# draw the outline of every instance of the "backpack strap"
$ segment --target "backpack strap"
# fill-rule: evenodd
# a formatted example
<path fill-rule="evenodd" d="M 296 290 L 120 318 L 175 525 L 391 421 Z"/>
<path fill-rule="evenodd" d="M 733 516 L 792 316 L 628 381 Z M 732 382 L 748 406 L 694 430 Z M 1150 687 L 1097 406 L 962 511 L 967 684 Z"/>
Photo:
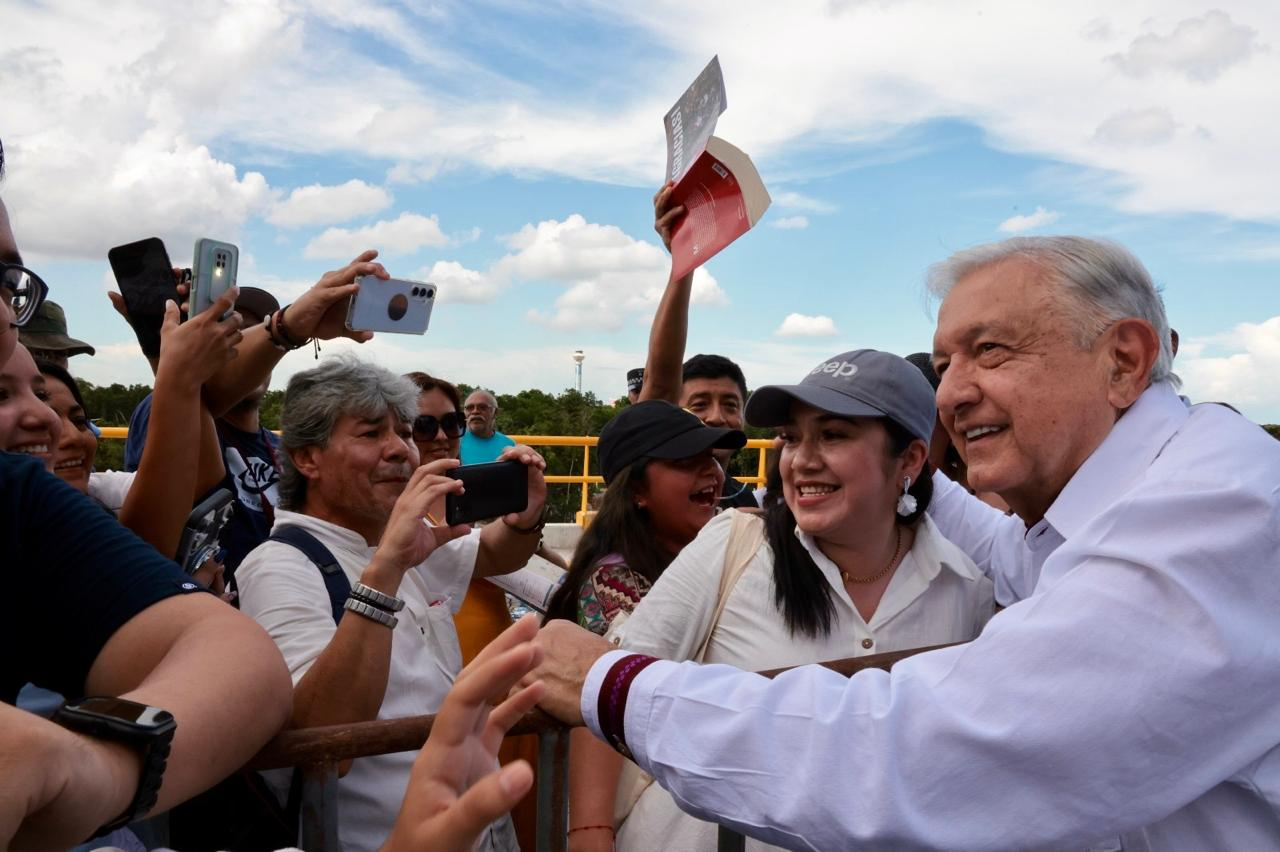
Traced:
<path fill-rule="evenodd" d="M 733 513 L 719 585 L 716 606 L 696 653 L 691 659 L 697 662 L 703 662 L 716 628 L 730 596 L 739 580 L 765 540 L 763 519 L 759 515 L 730 509 Z"/>
<path fill-rule="evenodd" d="M 331 605 L 334 622 L 339 623 L 344 613 L 345 603 L 351 591 L 350 583 L 337 560 L 327 548 L 310 532 L 296 525 L 287 524 L 275 526 L 268 540 L 287 544 L 301 551 L 320 571 L 326 587 Z"/>

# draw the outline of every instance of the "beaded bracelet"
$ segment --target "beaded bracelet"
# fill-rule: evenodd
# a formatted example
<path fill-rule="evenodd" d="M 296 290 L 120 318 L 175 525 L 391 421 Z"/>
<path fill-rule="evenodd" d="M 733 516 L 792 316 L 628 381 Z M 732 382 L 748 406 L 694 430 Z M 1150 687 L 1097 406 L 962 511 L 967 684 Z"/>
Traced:
<path fill-rule="evenodd" d="M 597 830 L 601 829 L 608 830 L 616 836 L 616 833 L 612 825 L 588 825 L 586 826 L 581 826 L 569 829 L 567 834 L 571 834 L 577 831 L 592 830 Z"/>

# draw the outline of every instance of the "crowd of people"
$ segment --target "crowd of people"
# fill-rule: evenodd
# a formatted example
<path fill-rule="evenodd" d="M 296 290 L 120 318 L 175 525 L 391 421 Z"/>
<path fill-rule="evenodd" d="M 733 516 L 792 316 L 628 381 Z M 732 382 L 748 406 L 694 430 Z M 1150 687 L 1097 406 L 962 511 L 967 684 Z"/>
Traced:
<path fill-rule="evenodd" d="M 601 430 L 597 457 L 606 488 L 569 561 L 542 545 L 547 490 L 543 457 L 498 431 L 498 398 L 422 371 L 401 376 L 359 355 L 329 357 L 288 379 L 278 436 L 261 426 L 259 408 L 282 356 L 315 340 L 370 337 L 343 324 L 359 276 L 389 277 L 371 249 L 285 305 L 257 287 L 234 289 L 187 319 L 181 269 L 160 330 L 153 393 L 132 413 L 123 471 L 97 470 L 98 434 L 67 359 L 95 351 L 72 336 L 47 284 L 24 264 L 0 200 L 0 463 L 6 572 L 15 582 L 0 623 L 9 657 L 0 680 L 0 848 L 65 848 L 97 838 L 89 847 L 280 848 L 298 841 L 294 772 L 236 773 L 279 730 L 439 714 L 424 749 L 354 759 L 336 785 L 342 849 L 533 849 L 533 744 L 503 736 L 535 704 L 572 726 L 567 846 L 574 850 L 716 849 L 717 823 L 748 835 L 752 849 L 1280 849 L 1280 444 L 1228 406 L 1180 398 L 1173 366 L 1177 340 L 1146 269 L 1118 244 L 1076 237 L 1017 238 L 956 253 L 928 270 L 928 288 L 941 302 L 931 351 L 908 357 L 864 348 L 831 355 L 793 383 L 749 388 L 741 367 L 722 354 L 685 355 L 692 276 L 670 279 L 654 317 L 645 366 L 626 373 L 629 404 Z M 448 523 L 449 499 L 464 492 L 459 466 L 510 461 L 528 482 L 520 510 L 473 525 Z M 767 481 L 757 489 L 726 474 L 748 424 L 775 432 Z M 946 646 L 847 678 L 815 663 L 932 646 Z M 543 584 L 547 614 L 512 622 L 505 591 Z M 191 549 L 194 507 L 227 507 L 213 545 Z M 666 186 L 654 198 L 655 229 L 667 246 L 683 215 Z M 166 840 L 141 819 L 173 808 Z M 529 565 L 538 554 L 565 570 L 554 582 Z M 247 784 L 268 806 L 243 809 Z"/>

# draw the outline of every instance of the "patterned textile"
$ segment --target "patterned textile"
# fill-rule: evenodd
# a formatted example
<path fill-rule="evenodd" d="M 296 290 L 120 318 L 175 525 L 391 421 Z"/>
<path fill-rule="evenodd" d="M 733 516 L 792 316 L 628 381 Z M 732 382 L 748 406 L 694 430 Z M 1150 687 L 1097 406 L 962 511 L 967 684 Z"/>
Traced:
<path fill-rule="evenodd" d="M 620 554 L 611 554 L 598 560 L 587 580 L 582 586 L 578 602 L 578 623 L 583 627 L 602 636 L 606 634 L 615 618 L 621 613 L 630 614 L 651 587 L 651 582 L 629 568 Z"/>

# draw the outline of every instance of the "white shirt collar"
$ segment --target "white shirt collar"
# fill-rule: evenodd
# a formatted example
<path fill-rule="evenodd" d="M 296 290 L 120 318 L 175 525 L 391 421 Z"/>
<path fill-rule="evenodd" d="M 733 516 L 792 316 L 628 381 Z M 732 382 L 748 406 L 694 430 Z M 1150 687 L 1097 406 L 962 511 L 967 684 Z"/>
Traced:
<path fill-rule="evenodd" d="M 1064 539 L 1068 539 L 1097 515 L 1098 507 L 1113 504 L 1150 465 L 1190 415 L 1185 402 L 1178 397 L 1171 384 L 1162 382 L 1148 388 L 1116 423 L 1103 441 L 1071 478 L 1047 511 L 1045 519 Z"/>
<path fill-rule="evenodd" d="M 982 577 L 981 573 L 968 557 L 940 533 L 930 517 L 926 513 L 916 527 L 916 537 L 911 549 L 903 558 L 903 564 L 913 561 L 916 569 L 927 583 L 933 580 L 944 566 L 965 580 L 976 581 Z M 796 527 L 794 531 L 795 536 L 835 587 L 843 589 L 843 583 L 840 579 L 840 569 L 823 553 L 814 537 Z"/>

